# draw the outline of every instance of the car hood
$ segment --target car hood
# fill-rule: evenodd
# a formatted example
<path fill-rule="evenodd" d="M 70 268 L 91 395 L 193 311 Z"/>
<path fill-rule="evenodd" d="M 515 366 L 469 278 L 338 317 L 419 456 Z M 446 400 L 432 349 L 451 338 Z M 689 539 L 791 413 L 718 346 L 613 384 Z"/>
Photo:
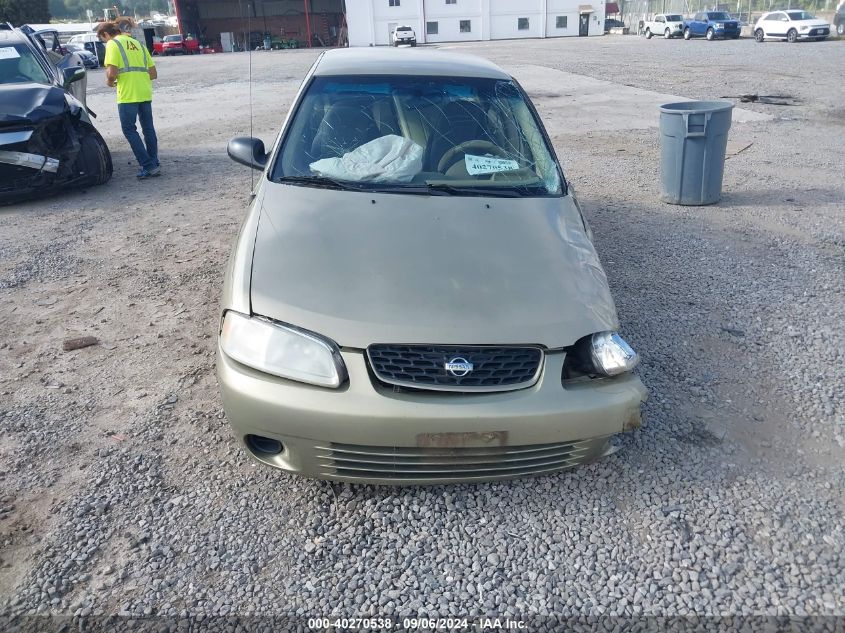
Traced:
<path fill-rule="evenodd" d="M 825 27 L 829 26 L 829 22 L 825 20 L 821 19 L 808 19 L 810 20 L 805 20 L 793 21 L 797 24 L 801 26 L 808 26 L 812 28 L 821 27 Z"/>
<path fill-rule="evenodd" d="M 14 123 L 27 122 L 36 123 L 43 119 L 58 115 L 66 111 L 68 106 L 63 90 L 55 86 L 36 83 L 0 84 L 0 123 Z"/>
<path fill-rule="evenodd" d="M 364 348 L 373 343 L 486 344 L 537 344 L 552 348 L 564 347 L 593 332 L 619 329 L 616 312 L 603 270 L 572 197 L 515 199 L 384 194 L 317 189 L 266 182 L 253 256 L 251 294 L 252 312 L 325 335 L 343 347 Z"/>

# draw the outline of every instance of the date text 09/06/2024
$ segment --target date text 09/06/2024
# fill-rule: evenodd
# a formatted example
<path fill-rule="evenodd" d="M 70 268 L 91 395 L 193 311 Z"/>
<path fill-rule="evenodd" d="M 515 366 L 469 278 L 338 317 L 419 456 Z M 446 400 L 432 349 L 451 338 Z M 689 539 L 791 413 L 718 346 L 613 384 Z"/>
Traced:
<path fill-rule="evenodd" d="M 307 625 L 309 629 L 322 630 L 388 630 L 393 629 L 410 631 L 415 630 L 524 630 L 528 627 L 524 621 L 507 618 L 486 617 L 475 620 L 467 618 L 418 618 L 412 617 L 397 619 L 387 617 L 353 618 L 324 617 L 309 619 Z"/>

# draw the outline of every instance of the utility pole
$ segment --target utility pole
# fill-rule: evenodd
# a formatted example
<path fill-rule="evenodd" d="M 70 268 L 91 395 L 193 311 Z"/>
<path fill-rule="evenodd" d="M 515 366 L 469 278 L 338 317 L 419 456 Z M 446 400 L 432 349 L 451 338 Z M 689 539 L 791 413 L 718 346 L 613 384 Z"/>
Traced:
<path fill-rule="evenodd" d="M 305 15 L 307 35 L 307 47 L 310 48 L 312 47 L 312 41 L 310 21 L 309 6 L 309 0 L 303 0 Z"/>

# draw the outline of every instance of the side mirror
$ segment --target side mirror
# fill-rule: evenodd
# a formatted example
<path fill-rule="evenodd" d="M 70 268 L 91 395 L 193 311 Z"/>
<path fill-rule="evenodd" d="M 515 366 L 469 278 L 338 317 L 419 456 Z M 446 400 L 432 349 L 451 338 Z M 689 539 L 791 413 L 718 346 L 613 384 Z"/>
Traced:
<path fill-rule="evenodd" d="M 267 165 L 268 158 L 263 142 L 259 139 L 251 137 L 235 137 L 230 140 L 227 147 L 227 152 L 230 158 L 239 163 L 262 171 Z"/>
<path fill-rule="evenodd" d="M 86 76 L 86 72 L 84 67 L 72 67 L 63 69 L 64 79 L 64 87 L 67 88 L 71 84 L 82 79 Z"/>

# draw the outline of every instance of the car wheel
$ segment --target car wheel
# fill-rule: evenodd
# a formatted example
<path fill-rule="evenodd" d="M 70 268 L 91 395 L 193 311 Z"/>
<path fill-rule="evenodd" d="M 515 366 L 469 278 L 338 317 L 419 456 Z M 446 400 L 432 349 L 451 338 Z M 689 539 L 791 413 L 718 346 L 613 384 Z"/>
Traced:
<path fill-rule="evenodd" d="M 650 29 L 646 29 L 645 34 L 646 39 L 651 39 L 653 35 Z"/>
<path fill-rule="evenodd" d="M 690 40 L 691 38 L 691 33 L 689 29 L 690 28 L 684 29 L 683 36 L 685 40 Z"/>
<path fill-rule="evenodd" d="M 709 27 L 706 33 L 706 40 L 711 41 L 715 38 L 715 34 L 713 29 Z"/>
<path fill-rule="evenodd" d="M 105 184 L 111 178 L 113 170 L 111 155 L 105 142 L 99 133 L 91 128 L 84 131 L 80 139 L 80 148 L 76 165 L 77 170 L 84 179 L 83 186 L 89 186 Z"/>
<path fill-rule="evenodd" d="M 664 39 L 670 39 L 671 37 L 671 33 L 670 29 L 667 28 L 664 33 Z"/>
<path fill-rule="evenodd" d="M 796 30 L 794 29 L 790 29 L 787 34 L 787 41 L 791 43 L 795 43 L 798 39 L 797 35 L 798 35 Z"/>
<path fill-rule="evenodd" d="M 842 22 L 836 26 L 836 30 L 837 34 L 841 36 L 845 36 L 845 22 Z"/>
<path fill-rule="evenodd" d="M 761 29 L 757 29 L 754 34 L 755 40 L 756 42 L 760 43 L 764 42 L 765 34 L 764 36 L 764 31 Z"/>

